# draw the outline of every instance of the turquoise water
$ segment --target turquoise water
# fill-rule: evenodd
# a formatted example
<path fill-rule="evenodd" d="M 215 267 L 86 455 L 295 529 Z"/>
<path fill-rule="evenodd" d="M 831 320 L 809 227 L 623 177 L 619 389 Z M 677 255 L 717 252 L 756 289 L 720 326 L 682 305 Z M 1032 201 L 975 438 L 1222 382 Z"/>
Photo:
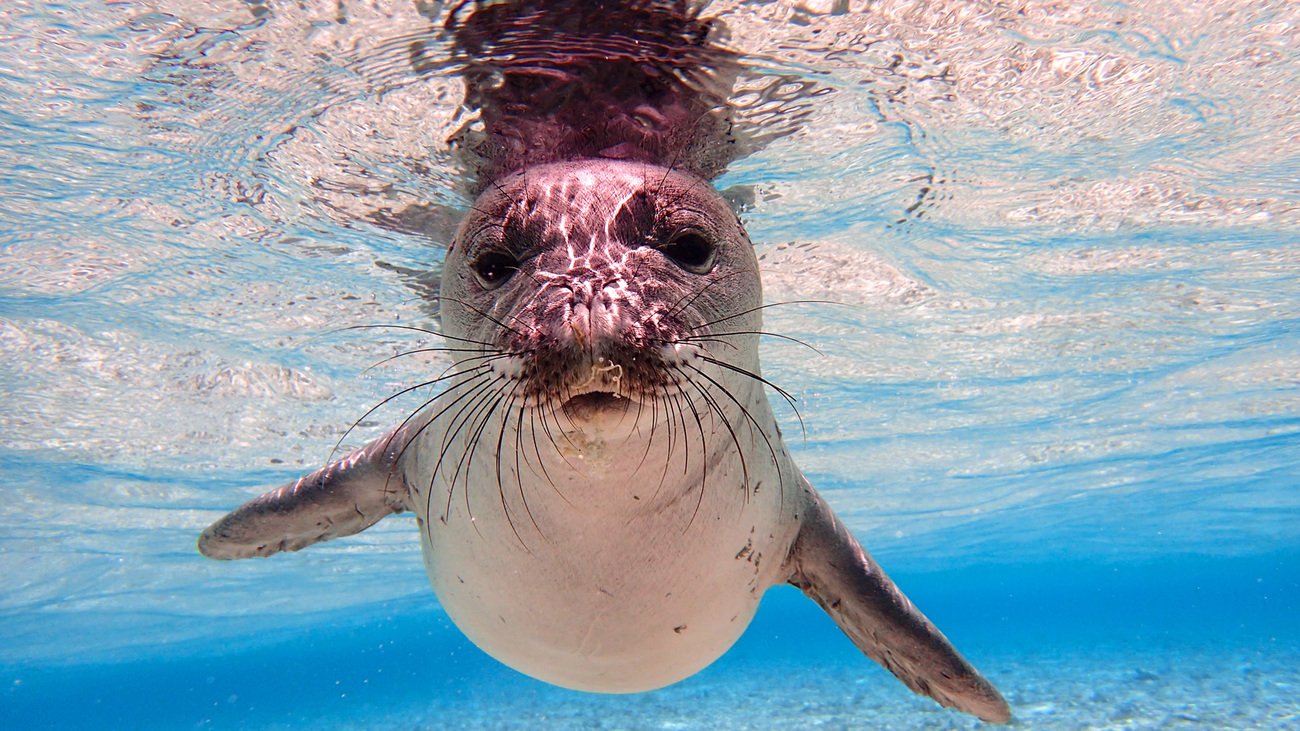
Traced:
<path fill-rule="evenodd" d="M 1289 3 L 1166 2 L 1148 10 L 1115 4 L 850 3 L 713 3 L 751 67 L 742 91 L 798 79 L 823 87 L 801 129 L 734 164 L 718 184 L 752 191 L 745 221 L 762 257 L 767 299 L 838 301 L 771 307 L 766 327 L 811 343 L 821 355 L 781 339 L 764 343 L 764 374 L 797 397 L 801 419 L 776 403 L 796 460 L 862 541 L 920 607 L 1007 696 L 1020 727 L 1039 729 L 1293 729 L 1300 719 L 1300 315 L 1300 9 Z M 621 698 L 571 693 L 525 679 L 482 655 L 450 625 L 426 584 L 412 520 L 392 517 L 363 534 L 264 561 L 213 563 L 193 549 L 199 530 L 231 507 L 324 462 L 346 428 L 373 403 L 443 363 L 402 359 L 368 372 L 367 367 L 420 341 L 397 333 L 335 330 L 350 324 L 429 323 L 418 279 L 436 263 L 463 198 L 445 140 L 458 125 L 459 81 L 412 65 L 411 42 L 441 48 L 419 3 L 143 3 L 0 6 L 0 392 L 0 724 L 5 728 L 974 728 L 979 722 L 917 698 L 863 656 L 796 590 L 774 589 L 743 641 L 706 672 L 663 691 Z M 356 444 L 402 417 L 402 405 L 369 418 L 348 441 Z"/>

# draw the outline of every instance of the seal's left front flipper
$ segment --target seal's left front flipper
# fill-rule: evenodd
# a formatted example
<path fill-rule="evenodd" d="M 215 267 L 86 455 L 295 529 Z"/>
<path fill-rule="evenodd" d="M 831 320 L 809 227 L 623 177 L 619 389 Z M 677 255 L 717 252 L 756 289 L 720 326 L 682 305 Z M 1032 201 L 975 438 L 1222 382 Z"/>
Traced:
<path fill-rule="evenodd" d="M 1005 723 L 1010 720 L 1010 708 L 997 690 L 966 661 L 930 621 L 919 612 L 864 550 L 815 491 L 805 485 L 810 498 L 800 519 L 801 526 L 787 564 L 791 570 L 790 581 L 821 606 L 862 651 L 892 673 L 915 692 L 933 697 L 942 705 L 964 711 L 990 722 Z"/>
<path fill-rule="evenodd" d="M 407 491 L 403 476 L 392 471 L 397 452 L 395 439 L 388 435 L 323 468 L 248 502 L 209 526 L 199 538 L 199 551 L 210 558 L 232 559 L 266 556 L 282 551 L 295 551 L 317 542 L 360 532 L 386 516 L 409 509 Z"/>

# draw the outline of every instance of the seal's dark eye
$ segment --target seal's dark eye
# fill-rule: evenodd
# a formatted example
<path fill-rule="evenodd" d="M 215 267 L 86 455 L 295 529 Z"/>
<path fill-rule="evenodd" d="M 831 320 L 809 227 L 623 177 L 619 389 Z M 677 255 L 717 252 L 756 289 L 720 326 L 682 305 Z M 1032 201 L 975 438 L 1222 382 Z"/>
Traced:
<path fill-rule="evenodd" d="M 667 243 L 659 247 L 660 251 L 677 264 L 688 271 L 699 274 L 704 274 L 712 270 L 716 257 L 716 245 L 701 234 L 694 232 L 684 232 L 674 237 Z"/>
<path fill-rule="evenodd" d="M 518 271 L 519 262 L 510 255 L 495 251 L 488 251 L 479 255 L 471 265 L 485 289 L 493 289 L 502 285 Z"/>

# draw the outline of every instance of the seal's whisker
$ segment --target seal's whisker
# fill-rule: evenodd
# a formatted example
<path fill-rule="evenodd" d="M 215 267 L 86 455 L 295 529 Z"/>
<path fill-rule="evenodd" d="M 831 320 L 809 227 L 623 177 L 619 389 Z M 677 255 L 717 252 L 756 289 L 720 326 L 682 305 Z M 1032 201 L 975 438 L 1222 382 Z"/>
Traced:
<path fill-rule="evenodd" d="M 364 375 L 377 368 L 403 357 L 423 353 L 447 352 L 452 353 L 462 352 L 467 353 L 478 353 L 482 355 L 460 359 L 455 363 L 460 364 L 484 358 L 511 357 L 509 353 L 489 353 L 485 354 L 481 348 L 461 348 L 429 347 L 427 348 L 419 348 L 402 352 L 386 358 L 375 363 L 362 370 L 358 375 Z"/>
<path fill-rule="evenodd" d="M 434 396 L 409 414 L 390 435 L 384 447 L 385 453 L 390 448 L 392 439 L 402 432 L 406 426 L 428 407 L 447 395 L 479 379 L 488 379 L 469 387 L 471 391 L 490 381 L 491 375 L 484 373 L 459 374 L 456 375 L 467 375 L 466 380 L 454 385 L 450 388 Z M 406 438 L 405 442 L 393 460 L 394 465 L 400 460 L 421 435 L 428 428 L 452 405 L 464 395 L 462 395 L 432 416 L 411 435 Z"/>
<path fill-rule="evenodd" d="M 491 386 L 498 378 L 483 383 L 474 391 L 474 395 L 452 416 L 445 432 L 438 459 L 431 473 L 430 482 L 430 492 L 432 495 L 438 474 L 451 448 L 455 444 L 462 430 L 475 419 L 480 410 L 495 392 Z M 448 484 L 448 496 L 442 520 L 445 525 L 450 517 L 450 507 L 455 491 L 460 461 L 458 461 L 458 467 Z M 471 525 L 475 523 L 470 504 L 467 485 L 465 500 L 466 509 Z M 461 461 L 465 458 L 462 452 Z M 474 431 L 472 425 L 469 431 Z"/>
<path fill-rule="evenodd" d="M 614 428 L 617 429 L 624 424 L 628 416 L 629 410 L 625 405 Z M 643 405 L 639 398 L 633 398 L 637 405 L 636 415 L 633 419 L 634 424 L 638 424 L 642 413 Z M 634 426 L 624 437 L 623 443 L 625 446 L 628 442 L 638 431 Z"/>
<path fill-rule="evenodd" d="M 523 337 L 523 333 L 511 327 L 500 320 L 492 316 L 485 311 L 474 306 L 460 299 L 439 295 L 436 299 L 443 301 L 452 302 L 458 304 L 501 327 L 518 336 Z M 536 327 L 532 328 L 536 333 Z"/>
<path fill-rule="evenodd" d="M 690 467 L 689 463 L 691 458 L 691 445 L 688 434 L 688 426 L 686 420 L 686 410 L 682 405 L 682 401 L 688 397 L 681 383 L 675 379 L 673 384 L 672 401 L 673 408 L 677 415 L 677 425 L 676 438 L 679 444 L 678 448 L 683 452 L 683 477 L 687 473 Z"/>
<path fill-rule="evenodd" d="M 745 376 L 764 384 L 778 392 L 790 406 L 801 426 L 801 433 L 806 441 L 806 427 L 795 398 L 785 390 L 762 377 L 746 370 L 720 360 L 707 356 L 701 355 L 700 360 L 712 363 L 718 366 Z"/>
<path fill-rule="evenodd" d="M 466 402 L 452 419 L 453 423 L 458 419 L 462 419 L 463 423 L 469 425 L 469 431 L 467 435 L 475 430 L 485 406 L 489 405 L 494 395 L 500 400 L 502 392 L 494 386 L 504 379 L 499 377 L 486 383 L 484 388 L 472 399 Z M 456 481 L 460 471 L 460 466 L 463 462 L 465 453 L 463 453 L 457 464 L 457 469 L 449 483 L 450 487 L 454 490 Z M 444 446 L 455 442 L 454 435 L 444 436 Z M 470 445 L 477 446 L 476 441 L 471 440 Z"/>
<path fill-rule="evenodd" d="M 636 467 L 632 470 L 632 474 L 638 472 L 644 464 L 650 452 L 654 442 L 654 431 L 657 425 L 657 409 L 654 399 L 651 399 L 651 410 L 650 433 L 646 440 L 646 446 L 642 456 L 638 462 Z M 638 399 L 637 404 L 637 415 L 633 422 L 640 425 L 642 415 L 644 408 L 644 402 Z M 624 445 L 631 439 L 632 433 L 631 431 L 624 437 Z M 638 427 L 632 431 L 640 431 Z"/>
<path fill-rule="evenodd" d="M 491 373 L 483 371 L 481 368 L 473 371 L 457 371 L 454 373 L 447 373 L 452 368 L 448 368 L 433 381 L 440 381 L 450 379 L 456 379 L 456 377 L 464 376 L 466 380 L 448 386 L 423 403 L 409 414 L 399 423 L 397 428 L 389 435 L 389 444 L 385 444 L 385 449 L 390 446 L 393 439 L 399 433 L 413 420 L 423 412 L 427 407 L 441 398 L 448 394 L 454 393 L 459 389 L 479 379 L 491 379 Z M 439 415 L 443 415 L 441 410 L 428 420 L 407 439 L 406 444 L 395 459 L 402 459 L 402 454 L 406 453 L 406 447 L 410 445 L 422 432 L 437 420 Z"/>
<path fill-rule="evenodd" d="M 739 346 L 731 342 L 718 337 L 701 335 L 668 339 L 649 339 L 648 342 L 659 343 L 669 345 L 674 345 L 682 343 L 715 343 L 739 350 Z"/>
<path fill-rule="evenodd" d="M 527 409 L 526 397 L 518 399 L 519 408 L 515 415 L 516 419 L 514 457 L 514 466 L 517 488 L 527 508 L 527 502 L 524 493 L 522 467 L 528 464 L 526 456 L 524 452 L 522 438 L 524 415 Z M 534 518 L 533 522 L 539 533 L 542 533 Z M 529 513 L 531 519 L 531 510 Z"/>
<path fill-rule="evenodd" d="M 546 468 L 544 459 L 540 453 L 540 446 L 537 439 L 537 429 L 538 417 L 536 412 L 536 408 L 528 409 L 530 437 L 534 448 L 534 454 L 537 459 L 537 465 L 542 474 L 550 485 L 554 488 L 554 481 L 550 476 Z M 526 464 L 528 460 L 525 453 L 524 458 Z"/>
<path fill-rule="evenodd" d="M 666 316 L 674 317 L 680 312 L 694 303 L 697 299 L 714 286 L 723 282 L 732 277 L 753 273 L 753 270 L 738 270 L 720 276 L 694 291 L 689 291 L 681 297 L 665 312 Z"/>
<path fill-rule="evenodd" d="M 520 324 L 520 318 L 526 315 L 526 311 L 519 311 L 510 315 L 509 320 L 511 323 Z M 536 333 L 536 329 L 534 326 L 533 329 Z M 535 275 L 529 275 L 535 278 Z M 533 326 L 525 325 L 527 327 L 531 327 Z"/>
<path fill-rule="evenodd" d="M 542 471 L 543 475 L 556 493 L 570 508 L 574 506 L 559 489 L 547 470 L 545 464 L 545 460 L 540 453 L 540 448 L 537 439 L 537 423 L 541 423 L 546 434 L 556 452 L 559 453 L 558 447 L 545 422 L 545 415 L 540 404 L 530 412 L 534 416 L 529 420 L 530 432 L 534 448 L 534 452 L 538 460 L 538 464 Z"/>
<path fill-rule="evenodd" d="M 690 336 L 679 338 L 677 342 L 722 342 L 735 347 L 731 342 L 719 339 L 727 336 L 742 335 L 750 334 L 777 338 L 796 343 L 805 347 L 824 357 L 824 353 L 806 342 L 790 336 L 761 330 L 743 330 L 740 331 L 713 332 L 707 335 Z"/>
<path fill-rule="evenodd" d="M 708 471 L 708 440 L 704 432 L 703 421 L 692 399 L 682 394 L 688 407 L 693 414 L 699 431 L 702 455 L 700 488 L 700 492 L 695 509 L 683 532 L 684 535 L 690 528 L 698 514 L 706 488 Z"/>
<path fill-rule="evenodd" d="M 559 415 L 555 410 L 555 406 L 548 401 L 543 404 L 539 404 L 539 410 L 541 424 L 556 453 L 570 470 L 576 469 L 564 453 L 557 441 L 547 422 L 546 415 L 548 411 L 561 435 L 575 451 L 579 451 L 577 447 L 563 430 L 563 426 L 559 420 Z"/>
<path fill-rule="evenodd" d="M 486 404 L 490 403 L 495 390 L 489 387 L 485 389 L 473 400 L 466 403 L 453 419 L 452 424 L 458 423 L 456 430 L 457 434 L 466 426 L 470 428 L 465 432 L 467 437 L 474 432 L 478 415 Z M 456 468 L 447 482 L 449 499 L 446 517 L 450 517 L 450 506 L 451 498 L 455 493 L 460 471 L 466 456 L 477 443 L 472 438 L 467 438 L 465 447 L 456 460 Z M 469 486 L 467 482 L 462 494 L 469 522 L 477 529 L 476 520 L 472 511 Z M 458 441 L 452 438 L 443 447 L 444 453 L 448 452 Z M 437 468 L 433 474 L 437 475 Z"/>
<path fill-rule="evenodd" d="M 449 340 L 491 347 L 495 347 L 495 343 L 465 338 L 446 334 L 438 331 L 407 325 L 377 323 L 373 324 L 354 325 L 337 328 L 327 332 L 340 332 L 346 330 L 369 329 L 394 329 L 412 331 L 443 338 Z"/>
<path fill-rule="evenodd" d="M 453 391 L 482 378 L 489 378 L 487 373 L 464 373 L 448 374 L 444 373 L 439 379 L 464 375 L 466 379 L 433 396 L 408 414 L 388 435 L 381 450 L 383 454 L 388 454 L 393 442 L 418 415 L 423 413 L 425 409 Z M 403 442 L 397 454 L 393 456 L 385 481 L 385 490 L 389 489 L 389 484 L 397 469 L 397 466 L 406 452 L 416 441 L 426 429 L 433 425 L 442 411 L 431 417 L 412 434 L 408 436 L 403 435 Z M 395 394 L 391 399 L 401 394 Z"/>
<path fill-rule="evenodd" d="M 483 378 L 458 394 L 443 405 L 425 426 L 435 423 L 454 408 L 457 410 L 448 419 L 448 423 L 442 430 L 442 439 L 439 448 L 439 456 L 430 475 L 429 481 L 431 489 L 436 482 L 439 471 L 453 440 L 451 436 L 452 427 L 457 425 L 466 408 L 470 407 L 477 403 L 479 396 L 490 389 L 494 379 L 483 373 Z M 426 522 L 430 517 L 431 506 L 426 506 Z M 443 514 L 440 519 L 445 524 L 449 514 Z M 441 395 L 449 395 L 450 391 Z"/>
<path fill-rule="evenodd" d="M 666 184 L 668 179 L 675 170 L 681 156 L 686 148 L 684 145 L 678 147 L 667 166 L 664 167 L 664 174 L 655 189 L 656 194 L 663 189 Z M 704 115 L 700 115 L 693 121 L 697 124 L 699 120 Z"/>
<path fill-rule="evenodd" d="M 793 300 L 791 301 L 771 302 L 744 310 L 713 321 L 704 323 L 690 329 L 699 330 L 708 327 L 758 311 L 772 307 L 783 306 L 795 304 L 841 304 L 836 302 L 817 300 Z"/>
<path fill-rule="evenodd" d="M 686 367 L 698 373 L 713 384 L 737 405 L 753 426 L 763 438 L 767 446 L 774 465 L 777 471 L 779 488 L 782 501 L 784 501 L 784 480 L 781 469 L 781 465 L 774 446 L 762 426 L 748 409 L 724 386 L 700 369 L 687 365 Z"/>
<path fill-rule="evenodd" d="M 531 554 L 531 550 L 518 533 L 510 514 L 510 509 L 506 499 L 501 471 L 502 451 L 505 433 L 507 429 L 517 391 L 522 382 L 517 382 L 505 396 L 506 404 L 502 412 L 501 426 L 499 431 L 496 449 L 494 455 L 494 464 L 500 502 L 504 514 L 516 537 L 527 552 Z M 521 488 L 520 493 L 526 512 L 536 529 L 537 525 Z M 518 473 L 517 454 L 516 456 L 516 474 Z M 466 480 L 467 492 L 469 475 L 467 474 Z M 470 460 L 472 464 L 472 449 Z"/>
<path fill-rule="evenodd" d="M 516 413 L 514 461 L 514 465 L 517 489 L 527 514 L 539 536 L 545 542 L 550 542 L 534 516 L 529 505 L 522 479 L 521 459 L 524 451 L 522 447 L 522 433 L 523 417 L 527 407 L 526 400 L 517 396 L 512 389 L 511 398 L 511 406 L 515 401 L 519 401 L 519 409 Z M 509 410 L 503 422 L 502 432 L 498 440 L 497 456 L 498 484 L 504 510 L 505 506 L 504 489 L 501 484 L 500 471 L 500 462 L 503 437 L 509 421 Z"/>
<path fill-rule="evenodd" d="M 681 438 L 683 454 L 683 476 L 689 473 L 691 457 L 690 443 L 687 439 L 686 433 L 688 426 L 685 417 L 687 409 L 683 407 L 682 402 L 685 401 L 689 403 L 689 398 L 679 386 L 673 395 L 673 402 L 679 416 L 679 420 L 681 427 L 679 434 Z"/>
<path fill-rule="evenodd" d="M 569 445 L 575 451 L 579 452 L 582 450 L 572 440 L 560 420 L 559 412 L 556 407 L 562 408 L 562 404 L 557 404 L 553 402 L 548 402 L 548 407 L 554 423 L 561 436 Z M 559 449 L 558 442 L 554 445 Z"/>
<path fill-rule="evenodd" d="M 447 373 L 450 368 L 435 378 L 403 389 L 385 398 L 368 410 L 352 423 L 335 444 L 330 453 L 327 462 L 332 461 L 335 454 L 349 435 L 369 416 L 393 400 L 418 389 L 434 385 L 444 380 L 467 374 L 463 372 Z M 417 409 L 390 434 L 389 439 L 391 444 L 391 438 L 421 409 Z M 425 406 L 437 399 L 436 395 L 432 400 L 426 401 Z"/>
<path fill-rule="evenodd" d="M 688 127 L 684 125 L 683 129 L 697 129 L 702 119 L 720 113 L 725 119 L 730 117 L 730 108 L 726 103 L 722 106 L 709 106 L 702 110 L 691 122 Z M 687 151 L 689 145 L 679 144 L 673 156 L 664 169 L 664 174 L 657 187 L 656 192 L 663 189 L 672 173 L 676 171 L 681 155 Z M 688 194 L 697 189 L 699 183 L 713 188 L 702 176 L 694 176 L 698 182 L 694 181 L 669 202 L 669 206 L 675 206 Z M 734 143 L 734 139 L 729 141 Z"/>
<path fill-rule="evenodd" d="M 482 440 L 482 435 L 496 409 L 506 397 L 498 391 L 495 399 L 485 409 L 481 409 L 481 417 L 477 414 L 472 416 L 473 422 L 470 428 L 472 435 L 469 441 L 469 447 L 462 455 L 450 482 L 453 490 L 455 484 L 463 468 L 465 474 L 463 483 L 464 487 L 463 494 L 467 512 L 472 523 L 475 519 L 470 508 L 470 495 L 471 491 L 470 478 L 474 456 Z M 507 509 L 505 515 L 507 522 L 515 536 L 525 548 L 531 552 L 520 536 Z M 491 396 L 484 398 L 485 403 Z"/>
<path fill-rule="evenodd" d="M 518 206 L 520 204 L 519 200 L 509 193 L 505 187 L 501 185 L 499 181 L 495 179 L 493 179 L 490 184 L 504 197 L 510 201 L 512 205 Z M 493 217 L 488 220 L 492 220 L 496 217 Z"/>
<path fill-rule="evenodd" d="M 672 457 L 674 448 L 675 436 L 674 438 L 672 407 L 676 398 L 676 393 L 670 393 L 666 385 L 663 385 L 664 395 L 663 400 L 665 412 L 665 427 L 668 441 L 663 472 L 654 492 L 651 497 L 652 504 L 657 499 L 666 479 L 672 464 Z M 681 418 L 680 411 L 677 418 Z M 658 397 L 654 401 L 659 402 Z"/>
<path fill-rule="evenodd" d="M 443 429 L 443 438 L 438 458 L 430 474 L 430 495 L 432 495 L 437 476 L 450 445 L 464 423 L 459 425 L 453 434 L 451 427 L 456 425 L 467 407 L 475 403 L 481 393 L 490 390 L 492 382 L 499 379 L 484 375 L 484 380 L 475 384 L 442 407 L 434 417 L 421 428 L 421 432 L 464 399 L 468 399 L 450 419 L 450 423 Z M 450 493 L 454 493 L 454 484 L 449 491 L 448 506 L 440 520 L 445 524 L 449 518 L 450 502 Z M 426 507 L 426 524 L 431 520 L 431 498 Z M 414 438 L 408 442 L 408 446 L 415 442 Z"/>
<path fill-rule="evenodd" d="M 703 361 L 708 362 L 740 374 L 762 383 L 768 386 L 779 393 L 795 411 L 798 416 L 798 410 L 795 397 L 780 387 L 759 375 L 734 365 L 722 360 L 701 354 L 698 357 Z M 801 426 L 802 420 L 800 416 Z"/>
<path fill-rule="evenodd" d="M 662 210 L 666 210 L 677 206 L 677 204 L 703 187 L 707 187 L 712 190 L 711 184 L 705 180 L 697 178 L 684 187 L 673 197 L 664 201 Z M 671 173 L 671 170 L 667 172 Z"/>
<path fill-rule="evenodd" d="M 710 408 L 721 420 L 736 447 L 742 470 L 742 488 L 745 498 L 745 503 L 748 504 L 750 481 L 746 455 L 731 423 L 717 398 L 711 394 L 699 384 L 692 380 L 688 382 L 698 390 L 704 400 L 709 404 Z M 748 415 L 746 411 L 725 388 L 721 389 Z"/>

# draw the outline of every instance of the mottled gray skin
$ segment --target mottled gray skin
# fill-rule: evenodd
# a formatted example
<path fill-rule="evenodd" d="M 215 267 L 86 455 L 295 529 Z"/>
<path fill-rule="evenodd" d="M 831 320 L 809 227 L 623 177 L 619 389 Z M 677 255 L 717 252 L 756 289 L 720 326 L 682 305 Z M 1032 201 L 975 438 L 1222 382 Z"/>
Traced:
<path fill-rule="evenodd" d="M 412 510 L 418 519 L 427 571 L 440 601 L 457 625 L 483 650 L 524 673 L 566 687 L 599 692 L 647 691 L 690 676 L 722 655 L 744 631 L 767 587 L 787 582 L 799 587 L 827 611 L 858 647 L 917 692 L 992 722 L 1010 720 L 1006 702 L 884 575 L 793 464 L 771 412 L 759 373 L 760 284 L 754 250 L 734 213 L 708 183 L 689 174 L 642 163 L 582 160 L 536 167 L 501 180 L 477 200 L 449 252 L 442 285 L 444 334 L 458 348 L 457 376 L 445 394 L 382 439 L 311 475 L 249 503 L 207 528 L 198 544 L 205 555 L 224 559 L 268 555 L 362 530 L 388 514 Z"/>

